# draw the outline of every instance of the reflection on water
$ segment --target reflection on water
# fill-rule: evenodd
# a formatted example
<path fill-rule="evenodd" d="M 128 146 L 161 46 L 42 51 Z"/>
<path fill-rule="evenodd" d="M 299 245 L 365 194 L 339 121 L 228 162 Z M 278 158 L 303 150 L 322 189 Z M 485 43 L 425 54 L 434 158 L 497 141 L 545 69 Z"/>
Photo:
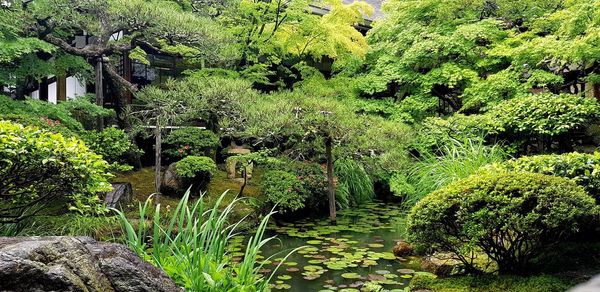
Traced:
<path fill-rule="evenodd" d="M 360 210 L 348 210 L 339 212 L 337 225 L 332 226 L 327 218 L 298 221 L 270 227 L 268 236 L 277 235 L 277 240 L 271 242 L 262 252 L 264 263 L 261 271 L 268 276 L 286 254 L 292 249 L 302 246 L 307 246 L 289 257 L 276 273 L 271 283 L 273 290 L 304 291 L 376 291 L 381 286 L 386 290 L 404 289 L 418 268 L 418 258 L 396 258 L 391 251 L 396 241 L 402 239 L 402 214 L 398 207 L 379 203 L 365 204 Z M 238 260 L 242 254 L 243 237 L 238 237 L 233 239 L 229 249 L 231 256 Z"/>

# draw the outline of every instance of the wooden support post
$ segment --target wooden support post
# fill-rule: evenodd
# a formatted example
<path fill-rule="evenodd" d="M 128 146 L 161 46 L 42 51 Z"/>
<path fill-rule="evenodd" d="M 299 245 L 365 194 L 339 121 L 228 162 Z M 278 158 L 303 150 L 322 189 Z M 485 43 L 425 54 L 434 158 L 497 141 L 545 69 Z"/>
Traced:
<path fill-rule="evenodd" d="M 155 204 L 159 204 L 160 202 L 161 175 L 161 145 L 162 141 L 161 129 L 158 124 L 155 129 Z"/>
<path fill-rule="evenodd" d="M 56 94 L 57 98 L 57 101 L 66 101 L 67 99 L 67 85 L 66 76 L 57 76 L 57 85 L 56 90 L 57 90 Z"/>
<path fill-rule="evenodd" d="M 96 58 L 95 75 L 95 89 L 96 101 L 96 105 L 103 107 L 104 106 L 103 85 L 103 57 Z M 96 126 L 98 130 L 102 130 L 104 127 L 104 121 L 102 117 L 98 117 Z"/>

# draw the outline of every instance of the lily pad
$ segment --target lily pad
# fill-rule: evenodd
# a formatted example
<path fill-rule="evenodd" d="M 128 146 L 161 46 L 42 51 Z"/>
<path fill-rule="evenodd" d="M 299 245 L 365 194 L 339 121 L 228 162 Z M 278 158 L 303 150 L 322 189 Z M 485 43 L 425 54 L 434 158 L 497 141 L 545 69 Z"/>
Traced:
<path fill-rule="evenodd" d="M 355 273 L 344 273 L 340 275 L 342 276 L 342 277 L 346 279 L 358 279 L 362 277 L 359 274 Z"/>

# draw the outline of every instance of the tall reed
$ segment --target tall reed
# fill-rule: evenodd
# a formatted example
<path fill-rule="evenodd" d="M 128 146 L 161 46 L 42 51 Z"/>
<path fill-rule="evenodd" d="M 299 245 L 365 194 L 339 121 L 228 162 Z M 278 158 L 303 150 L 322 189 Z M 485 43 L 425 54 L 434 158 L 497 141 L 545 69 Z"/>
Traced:
<path fill-rule="evenodd" d="M 359 206 L 364 203 L 372 201 L 375 195 L 373 182 L 365 170 L 362 165 L 351 159 L 341 159 L 335 162 L 335 173 L 338 179 L 338 185 L 342 185 L 348 190 L 345 190 L 349 196 L 348 201 L 351 206 Z M 341 195 L 340 191 L 337 195 Z"/>
<path fill-rule="evenodd" d="M 463 141 L 453 140 L 447 144 L 440 147 L 438 153 L 426 153 L 421 158 L 409 172 L 407 176 L 409 182 L 414 188 L 413 194 L 405 198 L 404 205 L 409 207 L 413 205 L 424 196 L 456 180 L 467 177 L 473 174 L 483 166 L 495 162 L 499 162 L 505 160 L 508 155 L 499 145 L 495 145 L 489 146 L 480 141 L 476 141 L 469 139 Z"/>
<path fill-rule="evenodd" d="M 190 192 L 188 190 L 172 213 L 161 212 L 161 205 L 156 205 L 151 221 L 147 219 L 151 205 L 151 198 L 139 206 L 139 218 L 131 221 L 121 211 L 116 211 L 126 234 L 127 245 L 138 254 L 162 269 L 180 285 L 191 291 L 264 291 L 268 289 L 268 284 L 279 266 L 266 278 L 258 272 L 263 266 L 256 261 L 262 247 L 275 237 L 264 238 L 266 228 L 273 211 L 266 215 L 260 223 L 254 235 L 249 238 L 243 260 L 237 264 L 232 261 L 226 249 L 229 240 L 236 235 L 236 228 L 244 219 L 228 225 L 228 218 L 235 206 L 241 199 L 237 198 L 221 210 L 219 207 L 227 192 L 223 193 L 211 208 L 207 207 L 202 197 L 192 204 L 189 200 Z M 288 254 L 284 259 L 297 249 Z"/>

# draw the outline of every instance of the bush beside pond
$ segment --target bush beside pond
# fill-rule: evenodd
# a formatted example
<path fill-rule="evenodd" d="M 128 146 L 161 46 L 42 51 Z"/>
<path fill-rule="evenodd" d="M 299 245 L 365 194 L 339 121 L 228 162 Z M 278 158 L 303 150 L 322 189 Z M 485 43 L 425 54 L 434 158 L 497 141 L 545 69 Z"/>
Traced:
<path fill-rule="evenodd" d="M 532 173 L 499 173 L 473 176 L 449 185 L 428 195 L 413 208 L 408 218 L 408 228 L 411 241 L 422 251 L 452 251 L 465 265 L 469 271 L 474 272 L 482 270 L 481 266 L 475 264 L 471 257 L 472 253 L 485 253 L 491 261 L 496 263 L 501 273 L 521 273 L 525 271 L 532 260 L 567 236 L 576 233 L 580 225 L 584 224 L 596 213 L 594 200 L 583 189 L 568 179 Z"/>

